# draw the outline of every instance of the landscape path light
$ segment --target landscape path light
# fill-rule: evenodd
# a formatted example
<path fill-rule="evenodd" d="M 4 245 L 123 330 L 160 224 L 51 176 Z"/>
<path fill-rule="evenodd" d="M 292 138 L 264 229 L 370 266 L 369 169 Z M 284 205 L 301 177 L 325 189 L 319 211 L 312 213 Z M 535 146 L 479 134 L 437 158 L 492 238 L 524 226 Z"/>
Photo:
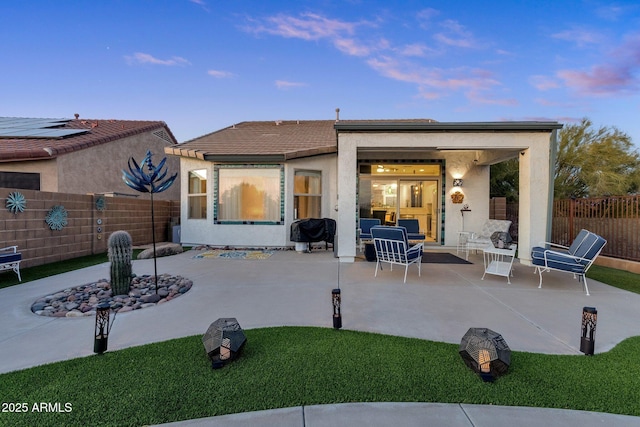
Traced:
<path fill-rule="evenodd" d="M 333 316 L 333 325 L 334 329 L 339 329 L 342 327 L 341 308 L 341 290 L 338 288 L 332 290 L 332 294 Z"/>
<path fill-rule="evenodd" d="M 94 336 L 94 353 L 101 354 L 107 350 L 108 342 L 108 337 L 115 318 L 115 313 L 112 321 L 110 323 L 110 313 L 111 309 L 109 304 L 106 302 L 96 305 L 96 314 Z"/>
<path fill-rule="evenodd" d="M 595 307 L 584 307 L 582 314 L 582 331 L 580 347 L 580 351 L 587 355 L 594 355 L 596 325 L 597 323 L 597 311 Z"/>

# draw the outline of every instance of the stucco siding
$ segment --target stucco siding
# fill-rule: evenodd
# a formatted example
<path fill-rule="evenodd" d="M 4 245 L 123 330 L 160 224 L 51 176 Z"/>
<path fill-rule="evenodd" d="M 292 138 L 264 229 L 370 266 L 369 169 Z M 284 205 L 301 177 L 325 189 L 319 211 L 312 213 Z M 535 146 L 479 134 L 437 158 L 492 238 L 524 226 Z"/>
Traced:
<path fill-rule="evenodd" d="M 52 160 L 32 161 L 28 161 L 9 163 L 0 163 L 0 171 L 7 172 L 40 173 L 40 191 L 49 192 L 58 192 L 58 182 L 57 159 L 50 159 Z"/>
<path fill-rule="evenodd" d="M 292 160 L 285 164 L 284 197 L 284 224 L 214 224 L 213 209 L 215 201 L 213 196 L 215 185 L 213 181 L 214 163 L 207 161 L 188 158 L 180 158 L 181 164 L 181 188 L 182 192 L 181 207 L 181 238 L 183 244 L 205 244 L 213 246 L 252 247 L 285 247 L 295 245 L 290 240 L 290 230 L 291 224 L 294 220 L 293 203 L 293 178 L 296 170 L 313 170 L 322 172 L 322 217 L 336 219 L 336 155 L 328 155 Z M 188 180 L 189 170 L 205 169 L 207 173 L 207 219 L 188 219 Z"/>
<path fill-rule="evenodd" d="M 151 150 L 153 155 L 152 160 L 156 166 L 163 158 L 167 157 L 166 168 L 169 176 L 179 171 L 180 163 L 178 158 L 164 155 L 164 148 L 170 144 L 149 132 L 124 138 L 63 155 L 58 158 L 58 191 L 77 194 L 113 192 L 137 195 L 143 198 L 142 194 L 128 187 L 122 180 L 122 170 L 128 168 L 127 163 L 130 157 L 134 158 L 139 164 L 146 155 L 147 150 Z M 154 195 L 154 198 L 165 200 L 180 200 L 180 185 L 177 181 L 167 191 Z"/>

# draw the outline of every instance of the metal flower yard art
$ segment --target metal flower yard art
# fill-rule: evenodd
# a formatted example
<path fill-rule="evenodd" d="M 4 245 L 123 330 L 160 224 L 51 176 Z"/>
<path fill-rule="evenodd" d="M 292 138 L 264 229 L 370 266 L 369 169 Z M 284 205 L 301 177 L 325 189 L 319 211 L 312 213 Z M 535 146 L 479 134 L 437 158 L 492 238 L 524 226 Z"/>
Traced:
<path fill-rule="evenodd" d="M 19 192 L 13 192 L 8 195 L 6 202 L 6 206 L 9 211 L 14 214 L 24 212 L 26 205 L 26 200 L 24 196 Z"/>
<path fill-rule="evenodd" d="M 152 163 L 152 153 L 148 150 L 142 162 L 138 164 L 133 157 L 130 158 L 128 164 L 129 171 L 123 170 L 123 180 L 129 187 L 137 191 L 145 193 L 150 193 L 151 201 L 152 231 L 153 248 L 154 270 L 154 281 L 157 294 L 157 273 L 156 250 L 155 221 L 154 215 L 153 194 L 162 192 L 168 189 L 174 182 L 177 177 L 177 173 L 167 178 L 166 177 L 168 172 L 165 167 L 167 159 L 166 156 L 157 166 Z"/>

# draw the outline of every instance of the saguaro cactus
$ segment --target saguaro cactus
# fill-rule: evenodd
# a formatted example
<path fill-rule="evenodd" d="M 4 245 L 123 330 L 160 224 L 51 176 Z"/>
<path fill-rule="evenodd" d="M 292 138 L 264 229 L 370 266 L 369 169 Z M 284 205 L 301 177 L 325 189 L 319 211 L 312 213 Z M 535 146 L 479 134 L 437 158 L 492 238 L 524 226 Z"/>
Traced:
<path fill-rule="evenodd" d="M 108 257 L 111 263 L 111 287 L 113 295 L 125 295 L 129 293 L 132 276 L 132 266 L 131 262 L 132 256 L 132 239 L 128 232 L 120 230 L 112 233 L 108 240 Z"/>

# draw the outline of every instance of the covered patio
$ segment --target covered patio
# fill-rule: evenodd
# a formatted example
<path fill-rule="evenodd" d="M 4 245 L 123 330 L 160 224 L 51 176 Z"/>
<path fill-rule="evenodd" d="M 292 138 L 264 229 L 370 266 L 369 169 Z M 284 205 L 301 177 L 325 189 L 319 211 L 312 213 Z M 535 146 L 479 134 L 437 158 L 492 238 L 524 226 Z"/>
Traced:
<path fill-rule="evenodd" d="M 356 243 L 359 218 L 374 217 L 380 213 L 383 224 L 404 218 L 414 218 L 420 220 L 421 230 L 427 234 L 426 246 L 451 249 L 457 247 L 459 231 L 480 231 L 484 222 L 489 219 L 490 191 L 490 166 L 509 159 L 517 158 L 519 162 L 519 253 L 523 263 L 530 264 L 531 247 L 549 239 L 551 227 L 551 206 L 553 194 L 553 167 L 557 143 L 557 130 L 563 126 L 556 122 L 442 122 L 418 120 L 377 121 L 336 121 L 335 127 L 338 137 L 337 182 L 338 238 L 338 254 L 341 262 L 353 262 L 357 256 Z"/>

